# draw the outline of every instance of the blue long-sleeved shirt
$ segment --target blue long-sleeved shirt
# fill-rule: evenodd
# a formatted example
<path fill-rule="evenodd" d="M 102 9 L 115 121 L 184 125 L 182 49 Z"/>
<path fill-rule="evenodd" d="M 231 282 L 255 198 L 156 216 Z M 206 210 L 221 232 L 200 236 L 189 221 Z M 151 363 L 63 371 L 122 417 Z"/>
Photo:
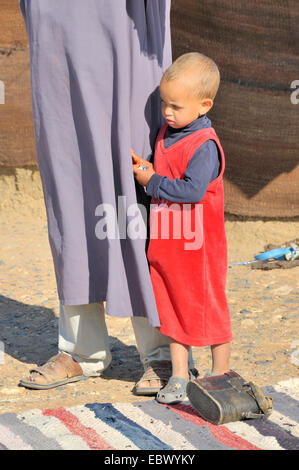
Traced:
<path fill-rule="evenodd" d="M 163 199 L 175 202 L 186 203 L 199 202 L 203 199 L 209 183 L 219 176 L 220 166 L 220 156 L 218 148 L 216 144 L 213 140 L 209 140 L 199 147 L 191 158 L 182 179 L 176 179 L 172 180 L 165 176 L 156 173 L 151 178 L 146 189 L 147 194 L 157 199 Z M 164 140 L 164 146 L 167 148 L 174 144 L 183 138 L 201 129 L 207 128 L 211 127 L 211 122 L 205 114 L 183 128 L 175 129 L 168 126 L 165 133 Z"/>

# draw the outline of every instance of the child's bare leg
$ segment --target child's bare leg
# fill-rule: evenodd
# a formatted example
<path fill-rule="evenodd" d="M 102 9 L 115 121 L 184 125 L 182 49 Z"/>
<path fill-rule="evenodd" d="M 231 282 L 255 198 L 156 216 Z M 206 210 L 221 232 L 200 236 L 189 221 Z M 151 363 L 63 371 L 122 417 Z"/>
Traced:
<path fill-rule="evenodd" d="M 172 375 L 169 380 L 166 386 L 159 391 L 156 397 L 156 400 L 161 403 L 167 404 L 178 403 L 185 400 L 186 396 L 186 387 L 189 380 L 188 364 L 189 350 L 189 346 L 176 342 L 170 338 L 170 351 L 172 366 Z"/>
<path fill-rule="evenodd" d="M 222 344 L 216 344 L 211 346 L 212 358 L 212 373 L 218 374 L 220 375 L 225 373 L 229 371 L 230 348 L 230 343 L 224 343 Z"/>
<path fill-rule="evenodd" d="M 170 350 L 172 365 L 172 375 L 178 377 L 189 379 L 188 362 L 189 346 L 178 343 L 171 339 L 170 346 Z"/>

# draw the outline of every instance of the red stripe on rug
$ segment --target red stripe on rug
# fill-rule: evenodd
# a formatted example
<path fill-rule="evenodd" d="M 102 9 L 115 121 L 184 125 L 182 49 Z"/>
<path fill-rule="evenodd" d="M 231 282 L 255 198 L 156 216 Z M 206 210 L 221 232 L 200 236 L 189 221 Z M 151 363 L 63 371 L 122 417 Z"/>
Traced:
<path fill-rule="evenodd" d="M 58 419 L 74 434 L 80 436 L 87 444 L 92 450 L 115 450 L 112 446 L 99 436 L 95 430 L 82 424 L 77 417 L 68 411 L 63 408 L 57 409 L 47 409 L 42 411 L 43 415 L 56 417 Z"/>
<path fill-rule="evenodd" d="M 206 421 L 202 419 L 190 405 L 180 404 L 174 405 L 163 405 L 169 407 L 173 411 L 183 418 L 197 425 L 202 426 L 208 426 L 212 435 L 221 443 L 229 447 L 233 448 L 237 450 L 262 450 L 248 441 L 238 436 L 231 431 L 223 425 L 215 425 Z"/>

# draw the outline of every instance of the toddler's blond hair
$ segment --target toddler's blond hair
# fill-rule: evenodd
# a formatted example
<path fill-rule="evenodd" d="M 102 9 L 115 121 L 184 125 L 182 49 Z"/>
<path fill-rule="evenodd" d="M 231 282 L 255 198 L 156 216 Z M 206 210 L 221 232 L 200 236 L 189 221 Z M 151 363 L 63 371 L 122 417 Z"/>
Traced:
<path fill-rule="evenodd" d="M 208 98 L 213 100 L 215 97 L 219 87 L 220 81 L 220 72 L 215 62 L 208 57 L 200 53 L 194 52 L 184 54 L 177 58 L 167 70 L 163 74 L 162 80 L 168 81 L 183 77 L 185 74 L 186 80 L 189 78 L 190 86 L 190 93 L 201 99 Z"/>

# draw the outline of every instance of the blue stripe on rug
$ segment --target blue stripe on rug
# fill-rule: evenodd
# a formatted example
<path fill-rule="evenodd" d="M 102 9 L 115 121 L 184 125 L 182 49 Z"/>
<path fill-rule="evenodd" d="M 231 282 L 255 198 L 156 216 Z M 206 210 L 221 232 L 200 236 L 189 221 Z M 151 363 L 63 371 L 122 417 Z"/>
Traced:
<path fill-rule="evenodd" d="M 132 403 L 132 405 L 140 408 L 145 413 L 155 419 L 162 421 L 167 426 L 171 421 L 172 430 L 178 432 L 198 450 L 234 450 L 230 447 L 228 447 L 218 441 L 211 433 L 208 425 L 199 426 L 191 422 L 186 420 L 175 413 L 169 408 L 161 405 L 154 401 L 152 402 L 148 401 L 146 402 L 138 402 Z"/>
<path fill-rule="evenodd" d="M 290 396 L 283 392 L 279 392 L 275 390 L 273 386 L 267 386 L 262 388 L 263 393 L 270 396 L 273 400 L 273 409 L 290 418 L 295 421 L 299 422 L 299 402 Z"/>
<path fill-rule="evenodd" d="M 120 432 L 134 443 L 140 450 L 172 450 L 174 449 L 160 440 L 147 430 L 128 418 L 113 407 L 113 405 L 109 403 L 105 404 L 99 404 L 96 403 L 92 404 L 86 404 L 85 406 L 95 413 L 96 418 L 100 419 L 116 430 Z"/>
<path fill-rule="evenodd" d="M 270 436 L 275 437 L 279 445 L 283 448 L 287 450 L 299 450 L 299 438 L 289 433 L 278 425 L 264 418 L 259 419 L 251 420 L 245 420 L 246 424 L 250 426 L 255 428 L 261 435 L 266 436 Z"/>

